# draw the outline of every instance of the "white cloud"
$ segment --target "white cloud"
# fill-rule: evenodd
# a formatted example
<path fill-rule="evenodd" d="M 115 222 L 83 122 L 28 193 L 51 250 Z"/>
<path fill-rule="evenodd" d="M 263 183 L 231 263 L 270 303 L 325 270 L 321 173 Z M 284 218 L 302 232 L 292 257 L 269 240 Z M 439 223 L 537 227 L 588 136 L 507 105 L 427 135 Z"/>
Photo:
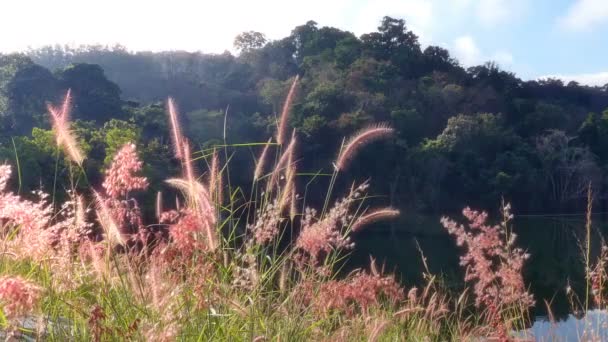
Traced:
<path fill-rule="evenodd" d="M 477 46 L 474 40 L 471 36 L 466 35 L 458 37 L 454 41 L 454 54 L 461 64 L 466 66 L 470 66 L 478 64 L 482 62 L 482 54 L 480 50 Z"/>
<path fill-rule="evenodd" d="M 500 66 L 505 67 L 512 66 L 514 63 L 514 59 L 512 54 L 506 51 L 498 51 L 493 55 L 491 59 L 499 64 Z"/>
<path fill-rule="evenodd" d="M 463 66 L 467 67 L 481 64 L 489 60 L 497 62 L 502 68 L 513 66 L 514 62 L 513 56 L 510 52 L 503 50 L 498 51 L 491 55 L 487 55 L 480 49 L 472 36 L 468 35 L 464 35 L 455 39 L 451 47 L 453 55 L 456 57 Z"/>
<path fill-rule="evenodd" d="M 603 86 L 608 84 L 608 71 L 603 72 L 592 73 L 574 74 L 562 74 L 548 75 L 542 76 L 538 78 L 539 80 L 551 78 L 560 79 L 566 83 L 571 81 L 575 81 L 581 84 L 592 86 Z"/>
<path fill-rule="evenodd" d="M 477 9 L 477 14 L 479 18 L 482 23 L 488 25 L 492 25 L 506 21 L 512 13 L 512 9 L 509 5 L 513 3 L 513 1 L 501 0 L 482 0 L 478 2 Z"/>
<path fill-rule="evenodd" d="M 133 50 L 153 50 L 180 49 L 194 51 L 221 52 L 232 47 L 233 38 L 242 31 L 255 30 L 264 33 L 272 40 L 287 36 L 296 25 L 301 25 L 310 19 L 318 22 L 319 26 L 333 26 L 359 34 L 375 31 L 379 25 L 382 16 L 387 15 L 406 19 L 408 28 L 420 36 L 423 43 L 430 43 L 434 23 L 433 0 L 361 0 L 354 3 L 349 0 L 309 0 L 306 5 L 295 8 L 293 2 L 281 0 L 224 0 L 220 1 L 176 0 L 169 2 L 162 0 L 106 0 L 102 2 L 75 0 L 55 0 L 51 1 L 29 0 L 10 0 L 2 4 L 3 18 L 0 22 L 0 32 L 4 32 L 0 44 L 0 51 L 15 51 L 50 44 L 122 44 Z"/>
<path fill-rule="evenodd" d="M 460 15 L 466 15 L 469 13 L 474 13 L 478 21 L 485 26 L 495 26 L 516 20 L 519 17 L 524 14 L 526 6 L 525 0 L 451 0 L 450 3 L 454 9 L 461 12 Z"/>
<path fill-rule="evenodd" d="M 560 23 L 565 27 L 569 29 L 578 31 L 581 30 L 588 30 L 593 26 L 604 22 L 608 22 L 608 1 L 604 0 L 577 0 L 568 10 L 565 16 L 560 19 Z"/>
<path fill-rule="evenodd" d="M 309 20 L 315 20 L 320 24 L 348 28 L 349 19 L 349 0 L 312 0 L 295 10 L 292 3 L 280 0 L 245 1 L 241 0 L 205 1 L 193 0 L 175 0 L 170 3 L 162 0 L 107 0 L 99 2 L 68 0 L 41 1 L 37 0 L 12 0 L 2 4 L 4 17 L 0 22 L 0 32 L 4 32 L 0 41 L 0 51 L 17 51 L 49 44 L 123 44 L 134 50 L 153 50 L 180 49 L 194 51 L 221 52 L 232 47 L 233 38 L 242 31 L 253 30 L 264 32 L 271 40 L 289 35 L 294 26 L 303 24 Z"/>

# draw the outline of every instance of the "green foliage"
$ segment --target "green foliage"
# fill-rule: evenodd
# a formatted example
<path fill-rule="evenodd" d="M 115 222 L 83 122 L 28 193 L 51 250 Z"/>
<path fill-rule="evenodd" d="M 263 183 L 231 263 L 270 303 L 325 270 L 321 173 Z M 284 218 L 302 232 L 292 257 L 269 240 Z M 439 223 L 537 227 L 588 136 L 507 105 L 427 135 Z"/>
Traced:
<path fill-rule="evenodd" d="M 235 37 L 233 45 L 238 50 L 245 53 L 249 52 L 252 50 L 258 49 L 262 47 L 266 44 L 267 40 L 264 34 L 259 32 L 251 31 L 247 31 L 249 32 L 244 32 L 240 34 Z"/>
<path fill-rule="evenodd" d="M 468 115 L 461 114 L 449 119 L 446 127 L 443 131 L 436 139 L 430 140 L 425 143 L 425 148 L 436 148 L 446 152 L 450 152 L 474 149 L 481 151 L 486 149 L 493 148 L 492 152 L 499 151 L 501 146 L 492 146 L 499 144 L 505 140 L 505 133 L 501 126 L 501 117 L 498 115 L 483 113 L 484 114 Z"/>
<path fill-rule="evenodd" d="M 104 138 L 106 158 L 105 162 L 107 166 L 115 154 L 121 147 L 128 143 L 132 143 L 137 144 L 139 141 L 141 133 L 139 128 L 135 124 L 119 120 L 113 119 L 104 124 L 103 130 L 101 133 Z"/>
<path fill-rule="evenodd" d="M 300 132 L 309 137 L 318 136 L 320 131 L 327 127 L 327 119 L 319 115 L 313 115 L 305 118 L 300 127 Z"/>
<path fill-rule="evenodd" d="M 581 140 L 604 162 L 608 161 L 608 108 L 600 115 L 590 112 L 578 131 L 578 135 Z"/>
<path fill-rule="evenodd" d="M 28 134 L 34 126 L 45 126 L 48 122 L 44 117 L 46 110 L 46 104 L 50 101 L 54 101 L 58 98 L 60 87 L 59 81 L 46 69 L 33 63 L 28 57 L 21 55 L 0 56 L 0 114 L 4 130 L 9 130 L 19 134 Z"/>
<path fill-rule="evenodd" d="M 391 120 L 395 123 L 395 127 L 399 130 L 401 136 L 407 141 L 411 143 L 418 143 L 423 136 L 423 133 L 420 129 L 423 123 L 423 118 L 416 109 L 396 109 L 391 112 Z"/>
<path fill-rule="evenodd" d="M 75 109 L 74 118 L 95 121 L 102 123 L 112 118 L 122 118 L 121 101 L 120 96 L 121 92 L 119 87 L 114 83 L 107 79 L 102 68 L 98 65 L 81 63 L 72 65 L 59 72 L 58 76 L 64 87 L 72 89 L 75 103 L 74 104 Z"/>
<path fill-rule="evenodd" d="M 187 133 L 195 142 L 200 143 L 215 139 L 220 140 L 223 135 L 224 115 L 224 111 L 220 110 L 207 110 L 201 109 L 199 110 L 185 113 L 186 121 L 191 124 L 187 126 Z"/>

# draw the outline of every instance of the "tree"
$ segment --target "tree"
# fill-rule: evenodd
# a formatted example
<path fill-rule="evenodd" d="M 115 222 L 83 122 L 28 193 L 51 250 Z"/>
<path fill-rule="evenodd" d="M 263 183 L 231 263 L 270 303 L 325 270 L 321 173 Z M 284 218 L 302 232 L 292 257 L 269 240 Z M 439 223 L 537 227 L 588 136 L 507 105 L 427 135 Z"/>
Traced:
<path fill-rule="evenodd" d="M 428 46 L 423 52 L 425 68 L 428 71 L 449 71 L 457 66 L 458 62 L 454 58 L 450 57 L 449 51 L 443 48 L 436 46 Z"/>
<path fill-rule="evenodd" d="M 587 146 L 604 162 L 608 161 L 608 109 L 603 111 L 601 115 L 591 112 L 582 124 L 578 131 L 578 135 L 581 141 Z"/>
<path fill-rule="evenodd" d="M 477 150 L 475 154 L 479 154 L 484 151 L 489 155 L 502 148 L 508 139 L 502 127 L 502 116 L 488 113 L 481 113 L 483 114 L 469 115 L 461 114 L 450 118 L 444 130 L 436 139 L 427 141 L 426 145 L 435 147 L 448 152 L 461 151 L 465 149 L 470 150 Z"/>
<path fill-rule="evenodd" d="M 105 123 L 101 132 L 105 146 L 105 157 L 104 162 L 106 166 L 110 164 L 116 152 L 126 144 L 131 143 L 138 144 L 140 141 L 141 132 L 140 128 L 133 124 L 125 121 L 114 119 L 112 119 Z"/>
<path fill-rule="evenodd" d="M 59 86 L 57 81 L 49 71 L 33 63 L 27 56 L 20 54 L 13 54 L 9 55 L 0 55 L 0 115 L 2 119 L 2 129 L 6 132 L 12 134 L 29 134 L 34 126 L 44 126 L 43 116 L 46 111 L 46 102 L 55 101 L 58 94 Z"/>
<path fill-rule="evenodd" d="M 406 25 L 405 20 L 401 19 L 396 19 L 385 15 L 382 20 L 377 32 L 365 34 L 361 37 L 361 39 L 366 47 L 371 49 L 371 52 L 377 54 L 383 59 L 388 59 L 391 55 L 404 49 L 412 51 L 419 51 L 420 47 L 417 36 L 412 31 L 408 31 Z"/>
<path fill-rule="evenodd" d="M 119 87 L 114 83 L 107 79 L 102 68 L 98 65 L 82 63 L 70 66 L 59 72 L 58 76 L 62 83 L 63 87 L 72 89 L 74 101 L 74 118 L 97 121 L 100 124 L 112 118 L 119 118 L 123 117 L 122 104 L 120 96 L 121 92 Z"/>
<path fill-rule="evenodd" d="M 564 131 L 552 130 L 547 134 L 536 139 L 536 148 L 542 167 L 545 176 L 549 186 L 551 197 L 557 205 L 564 205 L 567 201 L 575 199 L 579 200 L 584 197 L 589 185 L 599 185 L 601 172 L 595 162 L 594 157 L 586 147 L 571 146 L 572 137 L 567 136 Z"/>
<path fill-rule="evenodd" d="M 239 51 L 246 53 L 259 48 L 263 47 L 267 42 L 266 36 L 262 33 L 254 31 L 248 31 L 240 34 L 235 37 L 233 44 L 234 47 Z"/>
<path fill-rule="evenodd" d="M 29 134 L 33 127 L 48 127 L 47 112 L 46 104 L 50 102 L 54 102 L 59 99 L 61 92 L 60 84 L 50 71 L 38 65 L 32 64 L 22 68 L 16 72 L 10 81 L 7 85 L 8 105 L 9 116 L 5 122 L 11 130 L 13 134 Z"/>
<path fill-rule="evenodd" d="M 371 33 L 361 36 L 365 52 L 375 58 L 381 60 L 389 60 L 400 69 L 402 73 L 408 77 L 416 76 L 420 71 L 421 52 L 418 38 L 412 31 L 408 31 L 404 19 L 397 19 L 386 16 L 382 19 L 381 25 L 378 28 L 378 32 Z"/>

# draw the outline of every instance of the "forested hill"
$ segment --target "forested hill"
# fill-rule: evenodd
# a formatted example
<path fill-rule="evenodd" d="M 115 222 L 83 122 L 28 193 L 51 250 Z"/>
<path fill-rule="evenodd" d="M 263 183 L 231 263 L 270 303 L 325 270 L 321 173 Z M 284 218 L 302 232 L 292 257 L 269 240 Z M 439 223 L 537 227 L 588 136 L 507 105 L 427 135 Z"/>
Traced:
<path fill-rule="evenodd" d="M 202 148 L 222 141 L 224 112 L 228 106 L 228 143 L 265 141 L 274 128 L 276 117 L 294 75 L 302 77 L 290 122 L 298 131 L 301 172 L 328 170 L 343 137 L 373 123 L 388 122 L 399 131 L 395 140 L 367 147 L 351 170 L 356 179 L 371 178 L 376 193 L 387 194 L 387 202 L 411 212 L 446 213 L 468 205 L 486 208 L 497 207 L 502 197 L 512 202 L 516 212 L 576 211 L 585 205 L 586 188 L 591 182 L 597 199 L 605 198 L 606 180 L 604 172 L 608 165 L 608 87 L 586 87 L 573 82 L 564 85 L 560 80 L 526 81 L 492 63 L 464 69 L 443 47 L 431 46 L 422 49 L 416 35 L 407 29 L 404 21 L 385 17 L 377 31 L 359 37 L 337 28 L 319 27 L 314 21 L 295 27 L 289 37 L 268 42 L 262 33 L 246 32 L 234 39 L 239 55 L 175 52 L 129 52 L 125 48 L 89 46 L 75 49 L 54 46 L 30 51 L 25 55 L 0 55 L 1 158 L 14 163 L 17 150 L 21 168 L 32 184 L 21 183 L 22 190 L 53 185 L 56 158 L 45 110 L 47 101 L 56 101 L 70 87 L 74 96 L 75 130 L 89 156 L 85 167 L 93 174 L 100 171 L 120 144 L 130 140 L 139 143 L 152 183 L 167 177 L 166 165 L 172 165 L 163 100 L 174 95 L 188 127 L 187 135 Z M 234 161 L 250 163 L 259 150 L 252 148 Z M 251 177 L 235 174 L 235 181 Z M 87 180 L 93 183 L 99 180 L 93 175 Z M 56 173 L 66 172 L 61 164 Z"/>

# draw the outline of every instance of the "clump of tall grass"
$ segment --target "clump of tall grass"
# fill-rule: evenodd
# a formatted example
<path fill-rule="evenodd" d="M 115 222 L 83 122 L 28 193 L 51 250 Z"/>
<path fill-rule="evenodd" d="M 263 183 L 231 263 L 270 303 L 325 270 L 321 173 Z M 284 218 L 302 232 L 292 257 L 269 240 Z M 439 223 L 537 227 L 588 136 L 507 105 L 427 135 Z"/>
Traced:
<path fill-rule="evenodd" d="M 182 174 L 165 181 L 183 194 L 174 207 L 165 207 L 160 192 L 156 202 L 156 222 L 145 222 L 134 193 L 148 189 L 148 180 L 139 174 L 144 166 L 133 143 L 126 144 L 118 151 L 106 172 L 101 189 L 81 193 L 71 192 L 71 199 L 55 213 L 43 193 L 39 202 L 25 200 L 5 189 L 11 168 L 6 164 L 0 168 L 1 197 L 0 211 L 3 227 L 1 274 L 13 274 L 14 278 L 4 278 L 1 307 L 4 314 L 3 327 L 26 335 L 29 327 L 19 327 L 15 315 L 24 318 L 42 311 L 45 322 L 42 329 L 46 339 L 85 339 L 131 338 L 169 340 L 199 336 L 204 338 L 289 337 L 294 333 L 301 338 L 327 337 L 336 332 L 335 319 L 341 316 L 366 326 L 368 322 L 360 317 L 374 317 L 374 340 L 386 329 L 389 322 L 372 313 L 387 306 L 396 308 L 404 299 L 403 290 L 393 276 L 384 274 L 374 264 L 370 271 L 358 270 L 343 279 L 336 279 L 336 261 L 354 246 L 349 234 L 361 230 L 366 223 L 397 216 L 395 209 L 378 210 L 363 216 L 356 213 L 363 208 L 368 183 L 355 187 L 332 207 L 320 211 L 297 204 L 296 171 L 297 136 L 295 130 L 288 142 L 286 133 L 288 117 L 297 82 L 297 77 L 291 88 L 277 127 L 276 144 L 270 139 L 264 147 L 254 172 L 253 197 L 241 203 L 235 195 L 238 191 L 225 185 L 226 167 L 221 167 L 217 148 L 211 152 L 209 174 L 203 178 L 197 173 L 190 142 L 183 136 L 176 104 L 169 98 L 167 105 L 176 160 L 181 162 Z M 82 165 L 84 158 L 69 128 L 70 91 L 60 107 L 49 106 L 57 142 L 75 164 Z M 270 149 L 277 149 L 277 159 L 272 163 Z M 223 191 L 229 193 L 228 204 L 224 200 Z M 296 233 L 287 236 L 287 228 Z M 348 154 L 355 153 L 351 145 Z"/>
<path fill-rule="evenodd" d="M 514 217 L 510 212 L 510 205 L 503 205 L 503 221 L 498 225 L 487 224 L 488 214 L 484 212 L 478 212 L 467 207 L 463 210 L 463 214 L 468 221 L 468 227 L 445 217 L 440 220 L 443 225 L 450 234 L 455 236 L 458 245 L 467 248 L 459 263 L 465 268 L 465 281 L 473 283 L 473 293 L 475 297 L 475 305 L 483 311 L 484 319 L 493 330 L 492 334 L 501 340 L 508 340 L 511 330 L 525 327 L 529 308 L 535 304 L 534 298 L 528 291 L 524 283 L 522 272 L 525 260 L 530 256 L 520 248 L 515 247 L 516 235 L 508 230 L 508 223 Z"/>
<path fill-rule="evenodd" d="M 6 189 L 11 166 L 0 166 L 0 276 L 0 326 L 14 336 L 30 335 L 49 340 L 227 340 L 336 340 L 359 339 L 380 340 L 458 339 L 483 336 L 483 322 L 468 313 L 466 295 L 451 298 L 436 277 L 427 270 L 425 287 L 407 289 L 372 260 L 368 269 L 358 269 L 339 277 L 339 264 L 355 246 L 352 237 L 374 222 L 396 218 L 400 212 L 392 207 L 368 209 L 368 181 L 354 186 L 340 197 L 333 193 L 334 183 L 366 144 L 392 135 L 394 129 L 385 125 L 368 127 L 346 141 L 337 157 L 324 205 L 318 208 L 308 207 L 298 187 L 297 131 L 293 130 L 289 139 L 288 119 L 298 82 L 297 76 L 289 91 L 274 137 L 263 146 L 252 174 L 252 192 L 247 197 L 230 183 L 228 145 L 199 151 L 208 162 L 208 174 L 199 173 L 202 158 L 193 158 L 192 143 L 183 135 L 176 103 L 169 97 L 167 107 L 175 160 L 181 163 L 182 172 L 164 182 L 179 192 L 174 204 L 165 203 L 163 193 L 157 193 L 154 222 L 146 222 L 135 195 L 151 185 L 141 174 L 143 164 L 133 143 L 125 144 L 115 155 L 100 189 L 81 192 L 71 189 L 69 200 L 55 211 L 41 191 L 37 201 L 26 200 Z M 475 287 L 478 302 L 493 308 L 492 314 L 504 319 L 502 303 L 530 303 L 531 299 L 522 288 L 520 271 L 525 256 L 508 242 L 500 244 L 501 230 L 485 225 L 485 215 L 467 210 L 471 228 L 480 231 L 485 240 L 465 233 L 464 228 L 446 219 L 444 223 L 470 250 L 463 262 L 476 268 L 480 284 Z M 85 159 L 70 131 L 68 118 L 71 96 L 69 91 L 60 109 L 49 105 L 57 141 L 74 164 L 81 165 Z M 481 255 L 495 250 L 503 290 L 492 284 L 498 279 Z M 31 317 L 40 322 L 34 326 L 26 324 Z"/>

